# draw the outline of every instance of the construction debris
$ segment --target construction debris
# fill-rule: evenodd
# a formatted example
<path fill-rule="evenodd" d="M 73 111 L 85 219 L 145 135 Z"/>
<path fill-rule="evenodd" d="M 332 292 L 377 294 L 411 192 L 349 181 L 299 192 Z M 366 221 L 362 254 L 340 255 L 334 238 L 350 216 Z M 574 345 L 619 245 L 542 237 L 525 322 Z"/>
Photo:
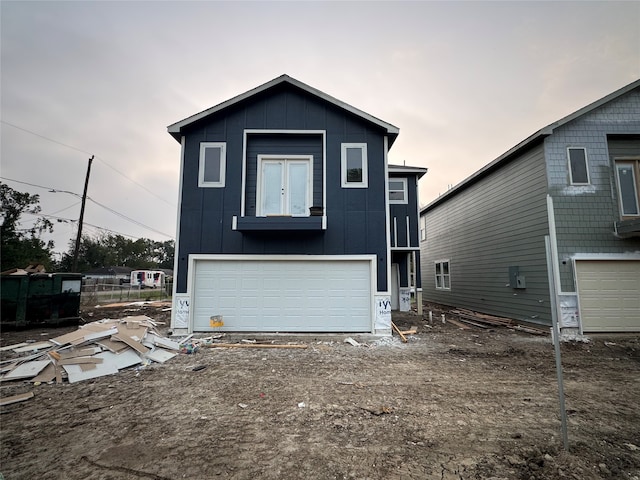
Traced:
<path fill-rule="evenodd" d="M 0 401 L 0 406 L 10 405 L 11 404 L 24 401 L 34 397 L 34 392 L 27 392 L 25 393 L 19 394 L 7 397 L 1 398 Z"/>
<path fill-rule="evenodd" d="M 399 330 L 399 329 L 395 324 L 393 321 L 391 323 L 392 327 L 400 337 L 403 343 L 407 343 L 407 340 L 403 332 Z"/>
<path fill-rule="evenodd" d="M 486 314 L 480 313 L 465 309 L 450 310 L 452 314 L 455 314 L 460 322 L 480 328 L 485 329 L 502 326 L 511 329 L 533 334 L 543 335 L 547 335 L 546 331 L 541 330 L 531 327 L 521 325 L 512 319 Z"/>
<path fill-rule="evenodd" d="M 264 344 L 228 343 L 209 343 L 203 345 L 207 347 L 228 348 L 262 348 L 285 349 L 307 349 L 309 345 L 303 344 Z"/>
<path fill-rule="evenodd" d="M 49 382 L 55 381 L 60 384 L 65 379 L 70 383 L 118 373 L 122 369 L 141 364 L 147 365 L 152 362 L 164 363 L 177 355 L 181 345 L 177 342 L 162 336 L 155 330 L 159 323 L 144 315 L 126 317 L 121 319 L 107 319 L 85 325 L 76 330 L 42 342 L 29 342 L 3 347 L 3 351 L 11 350 L 15 353 L 29 355 L 0 362 L 1 370 L 4 374 L 0 378 L 0 382 L 15 380 L 29 380 L 34 383 Z"/>

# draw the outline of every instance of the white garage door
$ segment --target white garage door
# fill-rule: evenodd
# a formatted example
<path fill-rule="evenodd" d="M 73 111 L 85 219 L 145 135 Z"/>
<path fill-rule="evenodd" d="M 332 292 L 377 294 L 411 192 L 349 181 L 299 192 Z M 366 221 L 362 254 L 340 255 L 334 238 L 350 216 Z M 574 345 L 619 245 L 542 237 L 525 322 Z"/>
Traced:
<path fill-rule="evenodd" d="M 640 261 L 628 260 L 576 260 L 576 276 L 582 328 L 585 333 L 592 332 L 635 332 L 640 331 Z"/>
<path fill-rule="evenodd" d="M 193 331 L 219 331 L 342 332 L 372 332 L 372 320 L 371 262 L 367 260 L 195 260 L 193 306 Z M 223 327 L 211 327 L 211 316 L 222 315 Z"/>

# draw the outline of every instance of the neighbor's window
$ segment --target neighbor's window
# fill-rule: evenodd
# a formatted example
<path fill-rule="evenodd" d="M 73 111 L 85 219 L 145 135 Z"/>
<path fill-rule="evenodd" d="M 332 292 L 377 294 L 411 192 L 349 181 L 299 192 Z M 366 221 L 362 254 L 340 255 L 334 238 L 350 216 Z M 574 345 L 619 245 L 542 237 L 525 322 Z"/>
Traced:
<path fill-rule="evenodd" d="M 226 144 L 223 142 L 201 142 L 200 147 L 199 176 L 198 186 L 203 187 L 225 187 L 226 152 Z"/>
<path fill-rule="evenodd" d="M 575 185 L 588 184 L 590 183 L 589 178 L 589 174 L 586 150 L 585 148 L 567 148 L 568 156 L 570 176 L 570 183 Z"/>
<path fill-rule="evenodd" d="M 427 238 L 426 217 L 424 215 L 420 217 L 420 240 L 424 242 Z"/>
<path fill-rule="evenodd" d="M 450 290 L 450 279 L 449 260 L 444 260 L 435 262 L 435 285 L 436 289 Z"/>
<path fill-rule="evenodd" d="M 640 160 L 623 160 L 625 161 L 616 160 L 615 166 L 619 197 L 620 209 L 622 217 L 635 217 L 640 215 L 639 203 L 640 203 L 639 193 L 640 189 Z"/>
<path fill-rule="evenodd" d="M 366 143 L 343 143 L 341 146 L 341 168 L 342 172 L 341 177 L 342 183 L 342 187 L 347 188 L 365 188 L 368 186 L 367 171 L 367 147 Z"/>
<path fill-rule="evenodd" d="M 388 180 L 389 194 L 389 202 L 399 204 L 407 204 L 407 178 L 392 178 Z"/>

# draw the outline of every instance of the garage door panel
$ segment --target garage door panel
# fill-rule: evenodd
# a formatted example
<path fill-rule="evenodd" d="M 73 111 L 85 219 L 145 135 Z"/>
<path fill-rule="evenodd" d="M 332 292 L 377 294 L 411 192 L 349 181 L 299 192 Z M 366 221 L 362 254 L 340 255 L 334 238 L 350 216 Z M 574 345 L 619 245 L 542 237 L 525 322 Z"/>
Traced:
<path fill-rule="evenodd" d="M 632 260 L 576 260 L 576 276 L 582 326 L 584 333 L 595 332 L 635 332 L 640 331 L 640 261 Z"/>
<path fill-rule="evenodd" d="M 197 260 L 195 264 L 193 306 L 194 330 L 255 331 L 341 331 L 365 332 L 371 331 L 371 317 L 372 299 L 370 262 L 366 260 L 269 261 L 265 260 Z M 224 327 L 212 329 L 209 325 L 209 318 L 214 315 L 223 315 Z"/>

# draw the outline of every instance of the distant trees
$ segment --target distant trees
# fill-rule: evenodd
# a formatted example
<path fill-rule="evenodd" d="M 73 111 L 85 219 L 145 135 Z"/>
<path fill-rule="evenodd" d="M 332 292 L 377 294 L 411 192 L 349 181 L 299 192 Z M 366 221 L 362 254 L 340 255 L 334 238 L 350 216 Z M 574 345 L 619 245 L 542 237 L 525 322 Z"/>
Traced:
<path fill-rule="evenodd" d="M 44 232 L 53 232 L 53 223 L 45 217 L 37 215 L 41 212 L 38 195 L 32 195 L 14 190 L 4 183 L 0 183 L 0 215 L 3 221 L 0 226 L 1 272 L 16 267 L 24 268 L 30 263 L 41 263 L 49 270 L 53 267 L 52 253 L 53 245 L 52 241 L 45 242 L 40 238 Z M 29 219 L 21 222 L 21 217 L 25 214 L 35 215 L 36 219 Z"/>
<path fill-rule="evenodd" d="M 48 271 L 71 271 L 75 243 L 74 239 L 69 242 L 68 252 L 64 253 L 60 262 L 53 261 L 53 241 L 44 242 L 41 237 L 45 232 L 53 233 L 53 223 L 40 214 L 39 196 L 17 191 L 0 182 L 0 193 L 2 225 L 0 226 L 2 271 L 14 268 L 23 268 L 30 263 L 42 263 Z M 94 268 L 114 266 L 126 266 L 136 269 L 173 269 L 175 240 L 159 241 L 143 238 L 133 240 L 117 234 L 102 234 L 94 237 L 87 235 L 82 236 L 78 258 L 78 272 L 84 272 Z M 36 215 L 35 219 L 21 220 L 24 214 Z"/>
<path fill-rule="evenodd" d="M 82 272 L 101 267 L 116 266 L 125 266 L 137 269 L 155 269 L 159 268 L 168 269 L 173 269 L 174 251 L 175 242 L 171 240 L 162 242 L 144 238 L 133 240 L 117 234 L 104 234 L 96 237 L 82 236 L 78 258 L 78 271 Z M 74 243 L 72 240 L 69 245 L 69 251 L 63 255 L 59 267 L 60 271 L 70 271 L 72 263 Z"/>

